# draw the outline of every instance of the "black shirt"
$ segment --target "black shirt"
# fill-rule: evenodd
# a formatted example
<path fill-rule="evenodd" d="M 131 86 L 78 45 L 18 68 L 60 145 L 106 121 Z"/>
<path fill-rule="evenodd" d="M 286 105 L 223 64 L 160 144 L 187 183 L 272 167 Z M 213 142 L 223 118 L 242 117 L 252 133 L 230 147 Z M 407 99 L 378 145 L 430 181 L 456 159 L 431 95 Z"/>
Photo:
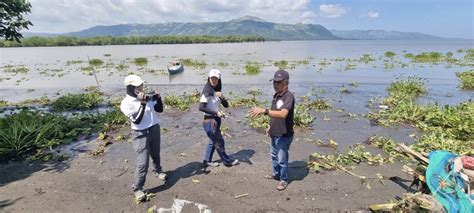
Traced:
<path fill-rule="evenodd" d="M 271 117 L 270 122 L 270 128 L 269 132 L 270 136 L 282 137 L 292 136 L 294 132 L 293 130 L 294 120 L 294 109 L 295 101 L 293 93 L 287 90 L 280 95 L 276 93 L 273 97 L 272 103 L 271 110 L 279 111 L 284 108 L 289 111 L 287 116 L 285 119 L 281 118 L 277 118 Z"/>

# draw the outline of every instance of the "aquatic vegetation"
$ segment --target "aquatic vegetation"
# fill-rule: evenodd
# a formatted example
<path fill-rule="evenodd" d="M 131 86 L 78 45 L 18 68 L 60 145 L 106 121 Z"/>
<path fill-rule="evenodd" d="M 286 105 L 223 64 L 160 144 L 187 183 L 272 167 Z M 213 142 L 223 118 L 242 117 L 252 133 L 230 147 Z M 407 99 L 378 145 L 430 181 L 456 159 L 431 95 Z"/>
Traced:
<path fill-rule="evenodd" d="M 474 49 L 470 48 L 472 49 L 469 49 L 465 50 L 466 54 L 465 53 L 464 59 L 470 61 L 474 61 Z"/>
<path fill-rule="evenodd" d="M 92 66 L 87 66 L 89 67 L 81 67 L 80 70 L 81 70 L 83 74 L 89 75 L 93 75 L 94 69 Z"/>
<path fill-rule="evenodd" d="M 316 118 L 310 114 L 310 112 L 308 106 L 304 105 L 297 105 L 295 106 L 294 115 L 294 125 L 300 127 L 309 127 L 310 125 Z"/>
<path fill-rule="evenodd" d="M 253 96 L 239 97 L 229 100 L 229 103 L 230 107 L 236 108 L 237 107 L 254 107 L 259 106 L 262 102 L 257 99 L 255 95 L 251 95 Z"/>
<path fill-rule="evenodd" d="M 369 54 L 362 54 L 364 55 L 360 57 L 359 62 L 361 62 L 367 64 L 376 60 Z"/>
<path fill-rule="evenodd" d="M 105 131 L 113 125 L 123 125 L 129 121 L 120 111 L 116 106 L 112 110 L 102 114 L 77 115 L 68 117 L 58 114 L 33 111 L 23 110 L 18 113 L 7 116 L 0 119 L 0 127 L 3 131 L 0 131 L 0 159 L 5 160 L 20 160 L 26 158 L 33 160 L 37 159 L 50 160 L 53 153 L 54 159 L 65 159 L 63 156 L 52 151 L 53 148 L 61 144 L 69 143 L 81 136 L 87 136 L 94 132 L 100 132 Z"/>
<path fill-rule="evenodd" d="M 344 69 L 344 71 L 353 70 L 357 67 L 356 66 L 355 64 L 348 63 Z"/>
<path fill-rule="evenodd" d="M 394 161 L 393 157 L 384 157 L 379 154 L 373 155 L 369 152 L 365 150 L 365 146 L 361 144 L 356 144 L 349 147 L 351 148 L 349 150 L 346 154 L 342 154 L 332 155 L 334 154 L 323 155 L 318 153 L 314 153 L 310 155 L 310 165 L 311 170 L 318 172 L 323 168 L 328 170 L 348 169 L 344 167 L 354 164 L 359 164 L 365 162 L 370 165 L 381 165 L 387 163 L 393 163 Z"/>
<path fill-rule="evenodd" d="M 299 98 L 301 99 L 300 104 L 300 105 L 304 105 L 311 110 L 326 110 L 331 108 L 331 105 L 325 100 L 321 98 L 319 98 L 315 100 L 309 100 L 311 99 L 307 96 L 303 96 Z"/>
<path fill-rule="evenodd" d="M 348 84 L 350 86 L 354 87 L 358 87 L 358 83 L 356 81 L 352 80 L 350 80 Z"/>
<path fill-rule="evenodd" d="M 13 73 L 17 74 L 20 73 L 24 74 L 28 72 L 29 70 L 29 68 L 25 66 L 19 66 L 15 67 L 15 66 L 8 65 L 4 67 L 3 71 L 7 73 Z"/>
<path fill-rule="evenodd" d="M 393 157 L 399 157 L 403 158 L 406 156 L 403 154 L 397 149 L 398 145 L 395 141 L 392 140 L 392 139 L 374 135 L 374 136 L 369 137 L 366 142 L 367 144 L 381 149 L 385 151 L 385 153 L 386 153 Z"/>
<path fill-rule="evenodd" d="M 147 65 L 148 61 L 147 58 L 143 57 L 137 57 L 139 58 L 134 58 L 133 63 L 137 66 L 143 66 Z"/>
<path fill-rule="evenodd" d="M 469 70 L 471 71 L 460 72 L 456 72 L 456 76 L 461 80 L 460 85 L 459 87 L 463 89 L 474 89 L 474 70 Z"/>
<path fill-rule="evenodd" d="M 303 59 L 305 60 L 301 60 L 294 62 L 298 65 L 302 65 L 300 64 L 304 65 L 308 65 L 309 63 L 309 59 Z"/>
<path fill-rule="evenodd" d="M 207 63 L 203 61 L 194 60 L 189 58 L 183 58 L 185 59 L 180 59 L 180 60 L 183 65 L 192 67 L 196 68 L 203 69 L 207 67 Z"/>
<path fill-rule="evenodd" d="M 50 99 L 45 96 L 42 96 L 42 97 L 35 99 L 28 99 L 23 101 L 16 104 L 15 105 L 23 106 L 34 105 L 46 105 L 51 103 Z"/>
<path fill-rule="evenodd" d="M 256 129 L 262 129 L 264 130 L 268 128 L 269 126 L 270 121 L 270 117 L 268 116 L 258 116 L 255 118 L 247 118 L 247 123 L 252 127 Z"/>
<path fill-rule="evenodd" d="M 217 66 L 221 67 L 225 67 L 229 66 L 229 63 L 223 62 L 219 62 L 218 61 Z"/>
<path fill-rule="evenodd" d="M 245 66 L 246 73 L 249 75 L 253 75 L 258 74 L 262 71 L 261 70 L 260 66 L 258 62 L 247 62 Z"/>
<path fill-rule="evenodd" d="M 390 95 L 381 102 L 388 105 L 387 109 L 383 109 L 375 113 L 369 113 L 368 117 L 377 123 L 387 126 L 397 123 L 405 123 L 417 127 L 425 133 L 411 146 L 415 150 L 421 152 L 429 152 L 433 150 L 445 150 L 460 154 L 473 154 L 472 146 L 474 139 L 474 103 L 470 101 L 465 102 L 455 106 L 439 106 L 436 104 L 418 105 L 414 102 L 416 97 L 427 92 L 420 80 L 413 79 L 404 80 L 392 83 L 388 89 Z"/>
<path fill-rule="evenodd" d="M 129 68 L 129 66 L 124 63 L 126 62 L 122 62 L 115 67 L 117 71 L 123 71 Z"/>
<path fill-rule="evenodd" d="M 397 79 L 397 81 L 393 82 L 387 89 L 389 96 L 382 103 L 389 105 L 394 105 L 397 103 L 410 101 L 419 96 L 426 94 L 425 81 L 421 78 L 414 77 L 410 77 L 402 80 Z"/>
<path fill-rule="evenodd" d="M 4 100 L 0 100 L 0 107 L 7 106 L 8 106 L 8 102 Z"/>
<path fill-rule="evenodd" d="M 82 63 L 85 61 L 79 60 L 68 60 L 66 63 L 66 65 L 70 66 L 69 65 Z"/>
<path fill-rule="evenodd" d="M 415 55 L 414 55 L 410 53 L 404 54 L 405 58 L 409 59 L 413 62 L 420 63 L 437 63 L 444 62 L 453 63 L 458 62 L 458 59 L 452 58 L 453 53 L 449 52 L 445 55 L 443 53 L 437 52 L 431 51 L 433 52 L 425 52 Z"/>
<path fill-rule="evenodd" d="M 282 61 L 276 61 L 272 64 L 280 69 L 286 69 L 288 66 L 288 61 L 284 60 L 280 60 Z"/>
<path fill-rule="evenodd" d="M 90 109 L 96 107 L 102 100 L 102 96 L 101 98 L 100 94 L 94 93 L 86 93 L 82 94 L 69 94 L 62 96 L 53 102 L 52 105 L 54 111 L 60 111 L 81 110 L 85 110 Z"/>
<path fill-rule="evenodd" d="M 344 86 L 346 85 L 342 85 L 339 89 L 340 94 L 341 93 L 345 93 L 348 94 L 353 93 L 346 87 Z"/>
<path fill-rule="evenodd" d="M 184 111 L 188 110 L 190 104 L 199 102 L 200 94 L 198 91 L 195 91 L 189 94 L 184 93 L 183 95 L 171 95 L 165 96 L 164 102 L 165 106 L 178 109 L 179 110 Z"/>
<path fill-rule="evenodd" d="M 104 62 L 100 59 L 93 59 L 89 60 L 89 65 L 92 66 L 100 66 L 104 64 Z"/>
<path fill-rule="evenodd" d="M 384 53 L 384 56 L 390 58 L 394 58 L 392 57 L 396 56 L 396 53 L 389 51 L 388 51 Z"/>

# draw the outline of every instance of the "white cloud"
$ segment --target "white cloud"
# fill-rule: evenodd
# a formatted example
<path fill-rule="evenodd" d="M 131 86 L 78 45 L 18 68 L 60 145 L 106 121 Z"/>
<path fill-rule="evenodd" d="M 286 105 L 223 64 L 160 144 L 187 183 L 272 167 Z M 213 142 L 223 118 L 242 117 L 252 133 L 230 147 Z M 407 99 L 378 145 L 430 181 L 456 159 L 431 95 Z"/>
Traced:
<path fill-rule="evenodd" d="M 77 31 L 98 25 L 110 25 L 132 23 L 145 23 L 143 24 L 170 22 L 192 22 L 225 21 L 238 18 L 247 15 L 255 16 L 272 22 L 285 23 L 315 23 L 316 13 L 311 10 L 310 5 L 310 0 L 195 0 L 30 0 L 32 7 L 32 13 L 28 14 L 27 18 L 33 22 L 34 26 L 29 28 L 33 32 L 48 32 L 55 33 Z"/>
<path fill-rule="evenodd" d="M 341 16 L 347 12 L 347 9 L 343 7 L 339 4 L 333 5 L 330 4 L 326 5 L 320 5 L 319 9 L 321 16 L 331 18 L 336 18 Z"/>
<path fill-rule="evenodd" d="M 360 16 L 363 17 L 367 17 L 371 19 L 375 19 L 379 17 L 379 13 L 374 11 L 370 11 L 367 13 Z"/>

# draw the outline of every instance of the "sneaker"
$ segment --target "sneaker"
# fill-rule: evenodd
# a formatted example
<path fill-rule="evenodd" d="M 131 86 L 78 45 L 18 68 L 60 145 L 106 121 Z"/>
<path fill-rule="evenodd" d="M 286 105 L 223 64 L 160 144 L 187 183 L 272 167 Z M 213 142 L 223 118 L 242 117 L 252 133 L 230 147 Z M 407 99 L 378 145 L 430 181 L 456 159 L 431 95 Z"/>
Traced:
<path fill-rule="evenodd" d="M 234 166 L 239 164 L 239 160 L 238 159 L 234 159 L 231 163 L 223 164 L 228 167 Z"/>
<path fill-rule="evenodd" d="M 280 181 L 277 186 L 277 190 L 281 191 L 286 189 L 286 188 L 288 184 L 288 183 L 284 181 Z"/>
<path fill-rule="evenodd" d="M 153 174 L 154 172 L 154 176 L 155 176 L 159 179 L 163 181 L 166 181 L 167 179 L 167 174 L 162 172 L 158 172 L 154 171 Z"/>
<path fill-rule="evenodd" d="M 219 165 L 219 163 L 217 162 L 212 162 L 214 161 L 209 162 L 207 161 L 203 161 L 204 166 L 206 167 L 210 166 L 211 167 L 218 167 Z"/>
<path fill-rule="evenodd" d="M 135 200 L 139 202 L 143 201 L 144 199 L 145 201 L 146 196 L 144 192 L 142 190 L 138 190 L 134 192 Z"/>

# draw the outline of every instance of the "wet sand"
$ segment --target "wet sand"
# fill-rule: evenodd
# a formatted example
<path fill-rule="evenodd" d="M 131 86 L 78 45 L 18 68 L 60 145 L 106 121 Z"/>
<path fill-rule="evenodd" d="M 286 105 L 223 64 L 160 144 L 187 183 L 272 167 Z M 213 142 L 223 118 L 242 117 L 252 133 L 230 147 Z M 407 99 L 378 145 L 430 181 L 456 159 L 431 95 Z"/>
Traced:
<path fill-rule="evenodd" d="M 290 212 L 301 211 L 366 210 L 370 204 L 387 203 L 406 192 L 405 188 L 410 182 L 395 182 L 387 180 L 382 184 L 378 182 L 370 183 L 370 190 L 355 177 L 340 171 L 325 171 L 317 174 L 305 168 L 309 155 L 315 152 L 326 153 L 344 152 L 350 144 L 362 143 L 373 134 L 388 136 L 400 141 L 413 142 L 409 135 L 416 131 L 409 128 L 385 128 L 371 125 L 369 121 L 360 116 L 354 118 L 348 116 L 348 111 L 339 112 L 317 113 L 317 118 L 310 129 L 298 129 L 290 149 L 290 167 L 289 174 L 291 181 L 287 189 L 283 191 L 276 191 L 276 181 L 264 179 L 263 175 L 271 172 L 271 163 L 269 153 L 269 138 L 247 125 L 244 118 L 247 108 L 228 109 L 229 117 L 224 120 L 224 125 L 229 127 L 228 134 L 232 137 L 226 137 L 226 151 L 242 162 L 238 165 L 230 168 L 222 166 L 204 169 L 201 164 L 207 139 L 201 126 L 201 113 L 197 111 L 197 105 L 193 105 L 189 111 L 184 113 L 167 108 L 161 118 L 162 128 L 169 130 L 162 134 L 162 165 L 170 178 L 164 183 L 149 174 L 144 188 L 149 192 L 157 194 L 148 202 L 135 205 L 130 187 L 133 174 L 135 159 L 132 146 L 128 140 L 115 142 L 107 147 L 104 155 L 95 157 L 88 153 L 104 142 L 91 139 L 62 148 L 71 154 L 70 159 L 62 163 L 47 162 L 34 162 L 30 164 L 18 162 L 0 166 L 3 175 L 0 178 L 0 206 L 4 212 L 22 212 L 27 211 L 54 212 L 142 212 L 155 205 L 159 208 L 170 208 L 176 198 L 204 204 L 214 212 L 230 212 L 243 211 L 261 212 L 286 211 Z M 410 179 L 401 171 L 402 163 L 396 163 L 379 166 L 357 165 L 354 171 L 359 174 L 373 177 L 377 173 L 390 177 L 396 176 L 402 179 Z M 330 137 L 339 143 L 339 147 L 335 150 L 307 142 L 307 139 L 327 141 Z M 184 212 L 198 212 L 197 208 L 192 205 L 187 205 Z M 130 133 L 129 127 L 124 127 L 119 132 L 126 135 Z M 331 118 L 331 121 L 323 121 L 322 116 Z M 368 147 L 374 154 L 380 150 Z M 249 195 L 239 198 L 234 197 L 244 194 Z M 215 153 L 214 160 L 219 157 Z"/>

